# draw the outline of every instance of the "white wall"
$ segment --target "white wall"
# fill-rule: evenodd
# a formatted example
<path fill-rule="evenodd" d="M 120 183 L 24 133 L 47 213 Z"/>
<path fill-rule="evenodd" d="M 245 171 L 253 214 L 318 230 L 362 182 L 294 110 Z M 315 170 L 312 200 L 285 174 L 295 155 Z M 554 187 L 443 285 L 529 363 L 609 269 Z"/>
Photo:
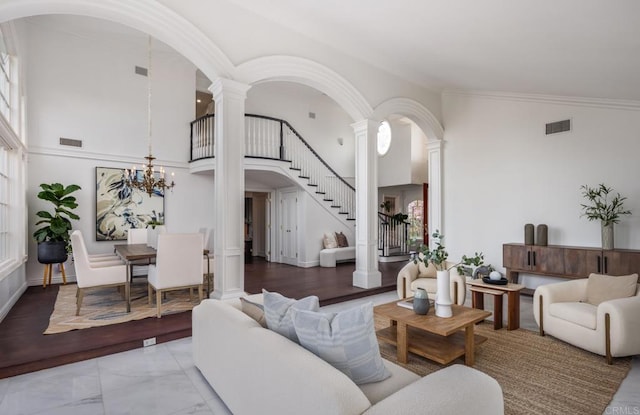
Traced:
<path fill-rule="evenodd" d="M 409 124 L 390 121 L 391 131 L 391 143 L 389 149 L 386 154 L 378 157 L 378 187 L 402 185 L 411 183 L 411 178 L 412 174 L 411 169 L 412 165 L 411 160 L 411 125 Z"/>
<path fill-rule="evenodd" d="M 5 277 L 0 279 L 0 322 L 1 322 L 26 289 L 27 285 L 25 275 L 25 266 L 23 265 Z"/>
<path fill-rule="evenodd" d="M 581 217 L 580 204 L 584 201 L 579 188 L 582 184 L 594 185 L 603 182 L 629 198 L 624 205 L 634 213 L 623 218 L 620 224 L 615 226 L 615 246 L 621 248 L 640 249 L 640 173 L 639 153 L 640 108 L 615 108 L 605 103 L 598 105 L 545 100 L 487 97 L 450 93 L 443 96 L 444 119 L 446 124 L 443 164 L 443 216 L 445 245 L 453 258 L 483 250 L 487 262 L 502 269 L 502 243 L 523 241 L 524 223 L 547 224 L 549 228 L 549 244 L 601 247 L 600 224 Z M 568 118 L 573 121 L 572 132 L 545 136 L 545 123 Z M 525 278 L 527 285 L 534 287 L 540 278 Z"/>
<path fill-rule="evenodd" d="M 306 267 L 319 266 L 319 255 L 320 251 L 323 247 L 323 237 L 325 233 L 338 232 L 343 232 L 348 240 L 349 246 L 355 246 L 355 231 L 354 226 L 346 226 L 334 216 L 314 198 L 303 190 L 298 192 L 299 202 L 299 208 L 298 212 L 299 222 L 298 244 L 300 249 L 299 256 L 299 266 Z"/>
<path fill-rule="evenodd" d="M 355 144 L 353 130 L 350 126 L 353 122 L 347 114 L 335 101 L 318 91 L 302 85 L 283 82 L 271 82 L 254 86 L 248 91 L 246 103 L 246 113 L 270 116 L 288 121 L 292 126 L 317 153 L 340 175 L 344 177 L 355 177 Z M 315 120 L 309 117 L 310 112 L 315 113 Z M 342 138 L 343 145 L 338 144 L 338 138 Z"/>
<path fill-rule="evenodd" d="M 112 39 L 97 40 L 68 34 L 49 25 L 42 26 L 30 24 L 28 40 L 30 65 L 27 70 L 29 83 L 27 112 L 30 148 L 28 174 L 29 236 L 35 229 L 35 211 L 51 207 L 36 197 L 39 183 L 61 182 L 66 185 L 74 183 L 83 188 L 76 194 L 80 205 L 77 212 L 82 219 L 73 226 L 83 231 L 89 252 L 109 252 L 114 242 L 95 242 L 95 166 L 129 168 L 134 162 L 140 166 L 147 151 L 147 78 L 134 73 L 134 65 L 146 67 L 146 47 L 138 47 Z M 153 151 L 159 162 L 175 173 L 176 187 L 167 193 L 165 199 L 165 219 L 170 232 L 195 232 L 201 227 L 213 228 L 213 174 L 189 174 L 187 164 L 189 148 L 189 123 L 194 117 L 195 67 L 182 57 L 158 44 L 159 51 L 153 55 L 152 79 Z M 27 279 L 30 285 L 42 282 L 42 266 L 37 263 L 35 242 L 30 241 Z M 59 137 L 83 139 L 83 147 L 79 149 L 57 145 Z"/>

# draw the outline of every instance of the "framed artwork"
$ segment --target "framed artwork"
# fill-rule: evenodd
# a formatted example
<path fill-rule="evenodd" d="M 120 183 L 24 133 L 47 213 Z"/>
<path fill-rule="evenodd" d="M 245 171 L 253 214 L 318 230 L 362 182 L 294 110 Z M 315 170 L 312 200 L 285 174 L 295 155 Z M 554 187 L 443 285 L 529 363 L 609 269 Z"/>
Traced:
<path fill-rule="evenodd" d="M 150 197 L 146 192 L 136 189 L 131 189 L 125 185 L 124 176 L 126 169 L 102 167 L 96 167 L 96 241 L 121 240 L 127 240 L 127 230 L 131 228 L 146 228 L 149 221 L 164 222 L 164 192 L 156 188 Z M 142 176 L 142 171 L 137 171 L 138 175 Z"/>

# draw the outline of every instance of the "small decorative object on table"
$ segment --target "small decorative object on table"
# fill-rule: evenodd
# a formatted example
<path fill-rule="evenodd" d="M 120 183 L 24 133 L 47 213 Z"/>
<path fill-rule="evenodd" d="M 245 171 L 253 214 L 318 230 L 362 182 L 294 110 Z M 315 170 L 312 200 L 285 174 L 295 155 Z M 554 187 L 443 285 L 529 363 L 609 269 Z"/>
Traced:
<path fill-rule="evenodd" d="M 427 293 L 423 288 L 417 288 L 414 294 L 413 305 L 413 309 L 416 314 L 422 315 L 426 315 L 429 310 L 429 301 Z"/>
<path fill-rule="evenodd" d="M 538 224 L 536 230 L 536 239 L 535 244 L 539 246 L 547 246 L 548 242 L 548 226 L 545 224 Z"/>
<path fill-rule="evenodd" d="M 527 245 L 533 245 L 534 243 L 534 225 L 532 224 L 525 224 L 524 227 L 524 244 Z"/>
<path fill-rule="evenodd" d="M 503 277 L 501 273 L 497 271 L 492 271 L 489 275 L 488 277 L 484 277 L 482 278 L 483 282 L 490 284 L 499 285 L 505 285 L 509 282 L 508 281 L 507 279 Z"/>

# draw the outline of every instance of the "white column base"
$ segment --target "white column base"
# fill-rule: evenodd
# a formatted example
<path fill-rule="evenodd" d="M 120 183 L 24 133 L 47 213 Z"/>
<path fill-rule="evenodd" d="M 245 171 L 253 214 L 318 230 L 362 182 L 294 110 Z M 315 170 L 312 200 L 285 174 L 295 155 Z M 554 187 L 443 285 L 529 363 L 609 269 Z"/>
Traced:
<path fill-rule="evenodd" d="M 353 286 L 366 289 L 372 288 L 381 287 L 382 283 L 381 275 L 380 271 L 374 270 L 369 271 L 365 270 L 356 270 L 353 274 Z"/>
<path fill-rule="evenodd" d="M 211 294 L 210 298 L 221 300 L 233 299 L 242 297 L 247 296 L 247 293 L 241 290 L 229 290 L 224 292 L 220 291 L 218 291 L 214 289 L 214 290 Z"/>

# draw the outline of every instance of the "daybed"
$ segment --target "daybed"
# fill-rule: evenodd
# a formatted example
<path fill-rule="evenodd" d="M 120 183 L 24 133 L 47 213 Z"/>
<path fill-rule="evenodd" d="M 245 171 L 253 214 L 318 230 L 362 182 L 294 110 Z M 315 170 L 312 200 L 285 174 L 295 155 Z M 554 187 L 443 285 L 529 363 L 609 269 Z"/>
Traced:
<path fill-rule="evenodd" d="M 422 378 L 395 364 L 383 360 L 392 375 L 384 381 L 357 386 L 346 375 L 298 344 L 275 332 L 262 327 L 258 322 L 241 311 L 240 300 L 213 300 L 204 301 L 193 309 L 193 354 L 195 364 L 219 396 L 234 414 L 303 414 L 307 415 L 372 414 L 422 414 L 465 413 L 495 415 L 504 414 L 503 393 L 497 382 L 486 374 L 462 365 L 453 365 Z M 251 301 L 260 301 L 260 297 L 250 296 Z"/>
<path fill-rule="evenodd" d="M 328 248 L 320 250 L 320 267 L 336 267 L 336 262 L 350 261 L 355 260 L 355 246 L 350 246 L 346 247 Z"/>

